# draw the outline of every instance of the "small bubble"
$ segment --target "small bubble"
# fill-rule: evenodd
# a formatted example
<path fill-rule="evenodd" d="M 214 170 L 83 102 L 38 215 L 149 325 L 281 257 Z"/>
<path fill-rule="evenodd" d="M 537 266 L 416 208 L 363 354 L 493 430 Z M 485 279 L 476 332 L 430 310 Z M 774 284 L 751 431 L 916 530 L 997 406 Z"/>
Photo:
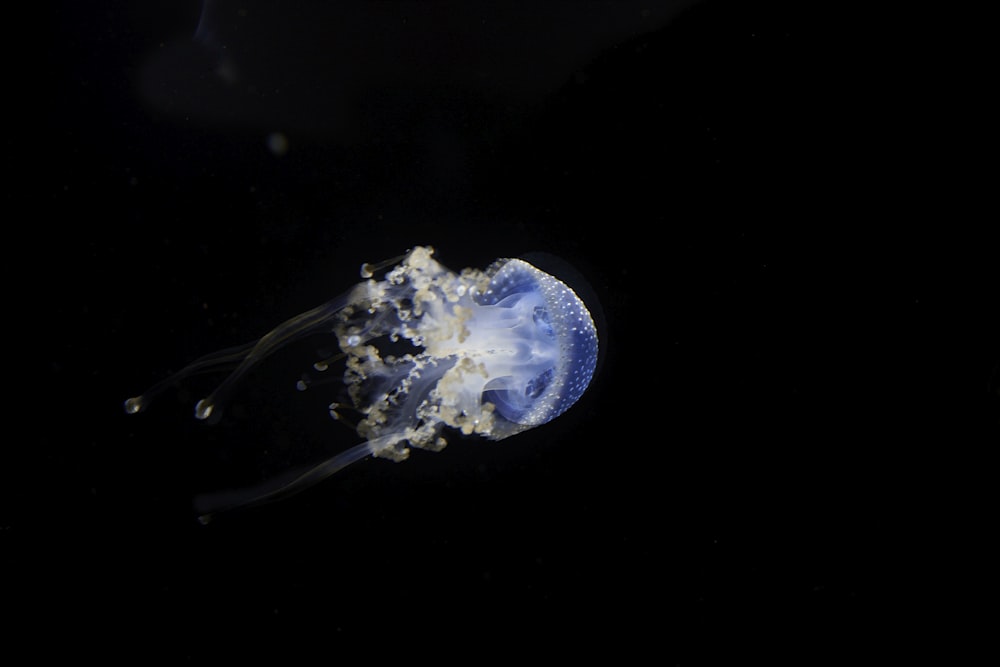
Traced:
<path fill-rule="evenodd" d="M 288 138 L 282 132 L 275 132 L 268 135 L 266 140 L 266 144 L 269 150 L 276 156 L 281 156 L 287 153 L 289 146 Z"/>

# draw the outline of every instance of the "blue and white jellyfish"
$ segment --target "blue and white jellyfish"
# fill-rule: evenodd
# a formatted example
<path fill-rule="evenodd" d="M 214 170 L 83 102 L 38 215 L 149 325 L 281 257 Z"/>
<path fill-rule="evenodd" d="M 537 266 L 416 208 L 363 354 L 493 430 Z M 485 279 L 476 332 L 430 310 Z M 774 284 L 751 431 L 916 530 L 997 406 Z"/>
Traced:
<path fill-rule="evenodd" d="M 522 259 L 499 259 L 484 271 L 470 268 L 456 274 L 435 261 L 431 247 L 415 247 L 403 256 L 377 266 L 363 265 L 362 276 L 365 280 L 337 298 L 286 321 L 253 343 L 203 357 L 124 404 L 127 413 L 140 413 L 157 393 L 185 376 L 212 368 L 236 365 L 235 369 L 210 395 L 198 402 L 194 411 L 198 419 L 217 419 L 233 386 L 253 366 L 285 344 L 304 335 L 326 333 L 335 335 L 345 366 L 342 377 L 351 405 L 330 404 L 330 414 L 338 419 L 345 408 L 356 410 L 360 417 L 355 430 L 364 441 L 309 469 L 250 490 L 210 494 L 197 503 L 205 519 L 218 510 L 262 503 L 301 490 L 367 456 L 404 461 L 413 447 L 438 452 L 447 444 L 442 433 L 449 429 L 498 441 L 555 419 L 576 403 L 590 383 L 597 365 L 599 344 L 594 321 L 584 301 L 564 283 Z M 380 281 L 373 274 L 398 262 Z M 317 371 L 326 371 L 332 360 L 315 364 Z"/>

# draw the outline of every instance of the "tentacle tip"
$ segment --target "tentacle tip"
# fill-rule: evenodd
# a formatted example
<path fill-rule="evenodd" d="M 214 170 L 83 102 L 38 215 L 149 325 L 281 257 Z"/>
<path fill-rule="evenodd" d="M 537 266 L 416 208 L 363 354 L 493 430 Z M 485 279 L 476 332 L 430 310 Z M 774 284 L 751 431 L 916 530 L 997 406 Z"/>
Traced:
<path fill-rule="evenodd" d="M 211 416 L 215 405 L 208 399 L 202 399 L 195 405 L 195 417 L 200 420 L 206 420 Z"/>

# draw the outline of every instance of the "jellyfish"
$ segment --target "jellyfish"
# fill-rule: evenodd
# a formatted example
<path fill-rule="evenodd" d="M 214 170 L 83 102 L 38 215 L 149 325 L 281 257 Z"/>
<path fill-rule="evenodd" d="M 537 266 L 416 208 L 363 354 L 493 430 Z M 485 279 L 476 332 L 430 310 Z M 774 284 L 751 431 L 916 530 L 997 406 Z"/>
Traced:
<path fill-rule="evenodd" d="M 337 420 L 350 410 L 358 415 L 355 430 L 363 441 L 308 469 L 293 471 L 251 489 L 210 493 L 195 499 L 203 523 L 219 511 L 262 504 L 298 492 L 369 456 L 403 462 L 414 448 L 438 452 L 445 447 L 448 430 L 498 441 L 546 423 L 565 413 L 583 394 L 594 376 L 600 347 L 594 319 L 581 297 L 565 283 L 521 258 L 498 259 L 485 270 L 467 268 L 457 274 L 436 261 L 432 247 L 417 246 L 401 256 L 377 265 L 362 265 L 362 282 L 330 301 L 287 320 L 256 341 L 202 357 L 143 393 L 124 402 L 127 414 L 142 413 L 156 395 L 185 376 L 225 367 L 236 367 L 209 395 L 196 403 L 195 415 L 199 420 L 218 420 L 234 387 L 249 369 L 289 342 L 311 334 L 334 335 L 340 353 L 313 366 L 320 373 L 343 361 L 344 403 L 330 403 L 329 412 Z"/>

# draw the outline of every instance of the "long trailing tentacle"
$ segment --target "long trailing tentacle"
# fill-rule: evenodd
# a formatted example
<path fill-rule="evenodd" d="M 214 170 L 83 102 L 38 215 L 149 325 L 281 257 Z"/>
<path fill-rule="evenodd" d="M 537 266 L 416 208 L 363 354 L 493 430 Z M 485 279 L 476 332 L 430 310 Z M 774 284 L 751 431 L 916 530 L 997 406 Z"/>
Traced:
<path fill-rule="evenodd" d="M 246 358 L 258 341 L 251 342 L 211 353 L 199 358 L 175 373 L 157 382 L 140 395 L 127 399 L 124 404 L 125 411 L 131 415 L 145 410 L 153 400 L 170 386 L 190 376 L 235 367 Z"/>
<path fill-rule="evenodd" d="M 301 467 L 280 475 L 255 486 L 239 490 L 214 492 L 197 496 L 194 501 L 194 506 L 199 515 L 199 521 L 203 524 L 209 523 L 216 514 L 237 509 L 244 509 L 283 499 L 300 492 L 320 482 L 348 466 L 369 456 L 378 454 L 393 446 L 389 436 L 363 442 L 312 467 Z"/>
<path fill-rule="evenodd" d="M 316 333 L 326 327 L 337 314 L 354 301 L 358 287 L 347 292 L 317 307 L 300 314 L 285 321 L 256 341 L 210 354 L 200 358 L 174 374 L 157 383 L 141 395 L 127 399 L 124 404 L 125 411 L 131 414 L 143 411 L 155 397 L 177 381 L 198 373 L 216 370 L 235 365 L 234 369 L 210 395 L 198 402 L 195 409 L 195 416 L 199 419 L 218 418 L 221 414 L 220 405 L 224 403 L 235 384 L 246 374 L 249 369 L 289 342 L 310 334 Z"/>

